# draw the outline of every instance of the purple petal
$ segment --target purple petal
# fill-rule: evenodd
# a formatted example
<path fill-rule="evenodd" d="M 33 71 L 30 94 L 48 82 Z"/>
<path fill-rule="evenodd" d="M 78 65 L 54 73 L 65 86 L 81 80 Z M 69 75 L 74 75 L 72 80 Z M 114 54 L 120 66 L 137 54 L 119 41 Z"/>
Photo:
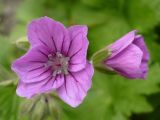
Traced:
<path fill-rule="evenodd" d="M 62 44 L 64 40 L 66 32 L 66 30 L 64 26 L 60 23 L 48 17 L 44 17 L 34 20 L 29 24 L 28 29 L 28 37 L 30 42 L 32 46 L 39 44 L 42 44 L 48 47 L 50 51 L 56 51 L 60 52 L 61 50 Z"/>
<path fill-rule="evenodd" d="M 148 66 L 149 56 L 149 52 L 146 45 L 144 41 L 144 39 L 141 35 L 137 35 L 134 41 L 132 42 L 139 47 L 143 52 L 143 56 L 141 66 L 140 65 L 143 74 L 142 74 L 141 78 L 144 79 L 146 78 L 148 70 Z"/>
<path fill-rule="evenodd" d="M 144 61 L 143 60 L 140 67 L 142 72 L 142 73 L 140 78 L 142 79 L 146 79 L 148 72 L 148 62 Z"/>
<path fill-rule="evenodd" d="M 56 78 L 55 78 L 53 83 L 52 84 L 52 88 L 56 89 L 60 87 L 64 84 L 64 75 L 57 75 Z"/>
<path fill-rule="evenodd" d="M 92 65 L 88 63 L 88 64 L 85 69 L 82 70 L 78 72 L 74 73 L 70 73 L 70 74 L 66 76 L 65 80 L 65 84 L 59 88 L 57 90 L 58 94 L 63 101 L 67 103 L 71 106 L 74 107 L 78 106 L 83 100 L 91 86 L 91 79 L 93 75 L 94 72 L 93 67 Z"/>
<path fill-rule="evenodd" d="M 55 78 L 55 77 L 50 76 L 42 81 L 30 83 L 24 83 L 24 82 L 20 80 L 19 84 L 16 91 L 18 93 L 16 94 L 22 97 L 31 98 L 36 95 L 38 94 L 50 92 L 53 90 L 54 90 L 60 87 L 64 82 L 64 78 L 63 76 L 59 76 Z"/>
<path fill-rule="evenodd" d="M 138 31 L 134 30 L 130 32 L 125 35 L 118 40 L 112 44 L 108 46 L 108 48 L 112 53 L 113 54 L 109 57 L 113 57 L 123 50 L 131 44 L 135 38 L 136 34 L 136 32 Z"/>
<path fill-rule="evenodd" d="M 146 45 L 144 41 L 144 39 L 141 35 L 137 35 L 134 41 L 132 42 L 139 47 L 143 52 L 143 61 L 148 61 L 149 59 L 149 52 Z"/>
<path fill-rule="evenodd" d="M 143 74 L 142 73 L 140 69 L 141 61 L 142 61 L 143 53 L 140 48 L 133 44 L 132 44 L 127 47 L 127 48 L 117 55 L 109 59 L 105 62 L 107 66 L 112 68 L 119 73 L 124 76 L 128 78 L 141 78 L 139 77 Z"/>
<path fill-rule="evenodd" d="M 64 43 L 65 44 L 64 47 L 69 49 L 67 53 L 70 58 L 70 61 L 71 65 L 69 66 L 69 70 L 72 71 L 76 72 L 77 71 L 81 70 L 85 67 L 86 63 L 86 57 L 88 45 L 89 43 L 88 44 L 87 33 L 87 27 L 85 26 L 75 25 L 77 26 L 73 26 L 69 28 L 68 29 L 70 36 L 70 44 Z"/>
<path fill-rule="evenodd" d="M 69 66 L 69 70 L 72 71 L 78 71 L 83 68 L 84 68 L 84 63 L 70 63 Z"/>
<path fill-rule="evenodd" d="M 45 67 L 45 63 L 46 63 L 48 59 L 47 56 L 50 53 L 48 52 L 46 47 L 42 45 L 38 45 L 36 46 L 35 46 L 29 50 L 26 54 L 15 61 L 12 65 L 12 70 L 16 72 L 18 74 L 19 78 L 21 78 L 23 82 L 33 82 L 40 81 L 46 78 L 51 75 L 51 70 Z"/>

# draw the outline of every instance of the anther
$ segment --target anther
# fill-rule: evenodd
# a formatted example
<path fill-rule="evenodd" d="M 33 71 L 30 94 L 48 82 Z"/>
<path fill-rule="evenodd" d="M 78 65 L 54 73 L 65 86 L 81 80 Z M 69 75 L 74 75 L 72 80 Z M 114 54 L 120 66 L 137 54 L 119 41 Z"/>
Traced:
<path fill-rule="evenodd" d="M 51 67 L 53 71 L 52 75 L 55 76 L 58 74 L 66 74 L 64 75 L 68 74 L 68 65 L 70 58 L 68 57 L 62 56 L 64 55 L 59 52 L 58 51 L 55 55 L 49 54 L 48 57 L 48 61 L 43 65 L 46 67 Z"/>

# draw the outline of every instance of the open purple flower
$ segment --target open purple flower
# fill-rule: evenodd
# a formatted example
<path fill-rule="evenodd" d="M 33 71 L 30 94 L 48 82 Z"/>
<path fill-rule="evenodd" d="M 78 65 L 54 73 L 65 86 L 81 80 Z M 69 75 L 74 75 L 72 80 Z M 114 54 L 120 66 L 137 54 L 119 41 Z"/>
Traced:
<path fill-rule="evenodd" d="M 117 41 L 114 43 L 108 46 L 108 50 L 111 52 L 111 56 L 108 57 L 105 62 L 106 67 L 110 69 L 111 70 L 115 71 L 123 76 L 128 77 L 126 78 L 137 79 L 135 78 L 145 79 L 148 71 L 148 65 L 149 57 L 149 53 L 144 41 L 143 37 L 140 35 L 136 35 L 136 31 L 134 30 L 125 35 Z"/>
<path fill-rule="evenodd" d="M 18 75 L 20 79 L 19 84 L 16 91 L 19 96 L 30 98 L 37 94 L 49 92 L 55 90 L 58 94 L 60 98 L 73 107 L 78 106 L 83 100 L 91 86 L 91 79 L 93 75 L 94 70 L 92 65 L 86 60 L 86 55 L 88 46 L 87 33 L 87 27 L 85 26 L 77 25 L 66 28 L 60 23 L 51 19 L 47 17 L 42 17 L 31 22 L 28 27 L 28 37 L 31 47 L 27 53 L 23 56 L 18 59 L 13 63 L 12 68 Z"/>

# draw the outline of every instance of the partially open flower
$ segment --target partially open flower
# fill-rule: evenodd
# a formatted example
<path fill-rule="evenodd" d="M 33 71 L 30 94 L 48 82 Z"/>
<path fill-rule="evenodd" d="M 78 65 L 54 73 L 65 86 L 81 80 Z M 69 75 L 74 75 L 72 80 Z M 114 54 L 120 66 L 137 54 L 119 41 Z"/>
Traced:
<path fill-rule="evenodd" d="M 29 24 L 28 31 L 28 37 L 31 47 L 25 55 L 18 59 L 13 63 L 12 68 L 19 76 L 20 80 L 17 90 L 17 94 L 20 96 L 30 98 L 37 94 L 48 92 L 50 92 L 53 90 L 57 91 L 60 98 L 73 107 L 78 106 L 83 100 L 91 86 L 91 80 L 94 71 L 92 66 L 86 59 L 87 50 L 88 46 L 87 33 L 87 26 L 78 25 L 72 26 L 66 29 L 62 24 L 47 17 L 43 17 L 33 21 Z"/>
<path fill-rule="evenodd" d="M 148 71 L 148 65 L 149 57 L 149 53 L 144 41 L 143 37 L 141 35 L 137 35 L 135 30 L 134 30 L 125 35 L 114 43 L 108 46 L 107 48 L 111 53 L 111 55 L 106 59 L 104 63 L 106 66 L 108 68 L 113 71 L 115 71 L 123 76 L 128 77 L 126 78 L 137 79 L 135 78 L 145 79 Z"/>

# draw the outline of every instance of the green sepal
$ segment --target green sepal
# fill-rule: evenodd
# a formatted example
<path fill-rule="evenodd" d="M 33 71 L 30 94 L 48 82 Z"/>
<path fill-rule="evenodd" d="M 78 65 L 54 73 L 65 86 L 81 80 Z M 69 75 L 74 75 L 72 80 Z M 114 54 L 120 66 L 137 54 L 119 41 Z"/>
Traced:
<path fill-rule="evenodd" d="M 27 51 L 29 47 L 29 43 L 27 37 L 23 37 L 19 38 L 19 39 L 15 41 L 16 46 L 20 49 L 25 50 L 23 51 Z"/>
<path fill-rule="evenodd" d="M 104 73 L 111 74 L 116 74 L 116 72 L 111 68 L 106 66 L 104 63 L 111 54 L 111 52 L 106 46 L 105 48 L 98 50 L 100 51 L 95 52 L 91 58 L 91 61 L 94 66 L 94 68 Z"/>
<path fill-rule="evenodd" d="M 100 64 L 94 65 L 94 68 L 103 73 L 111 74 L 112 75 L 116 74 L 116 72 L 112 69 L 108 67 L 102 63 L 98 63 Z"/>
<path fill-rule="evenodd" d="M 91 60 L 93 64 L 93 65 L 97 65 L 97 64 L 101 63 L 107 59 L 107 57 L 109 57 L 111 53 L 107 48 L 108 47 L 101 49 L 93 54 L 91 58 Z"/>
<path fill-rule="evenodd" d="M 12 80 L 5 80 L 0 82 L 0 86 L 6 86 L 13 85 L 17 85 L 18 81 L 19 80 L 14 80 L 16 79 Z"/>

